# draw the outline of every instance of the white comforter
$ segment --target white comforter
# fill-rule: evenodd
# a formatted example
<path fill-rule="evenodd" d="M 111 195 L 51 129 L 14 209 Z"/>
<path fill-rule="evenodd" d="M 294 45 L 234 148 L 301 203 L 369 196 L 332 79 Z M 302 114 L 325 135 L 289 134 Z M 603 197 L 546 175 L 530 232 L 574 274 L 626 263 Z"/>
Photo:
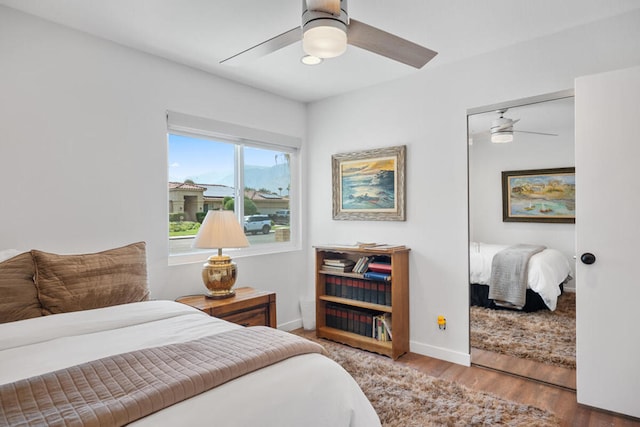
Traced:
<path fill-rule="evenodd" d="M 371 405 L 351 376 L 335 362 L 319 354 L 309 354 L 291 358 L 242 377 L 134 422 L 134 426 L 180 426 L 203 425 L 231 427 L 261 426 L 270 427 L 301 426 L 310 427 L 341 426 L 363 427 L 380 426 L 379 420 Z M 85 311 L 54 315 L 4 324 L 0 324 L 0 385 L 107 356 L 144 348 L 186 341 L 241 327 L 212 317 L 185 305 L 170 301 L 150 301 Z"/>
<path fill-rule="evenodd" d="M 560 286 L 572 273 L 571 265 L 565 255 L 557 250 L 548 248 L 531 257 L 528 266 L 528 272 L 527 287 L 540 295 L 547 306 L 552 311 L 556 310 L 557 298 L 561 293 Z M 471 242 L 469 250 L 470 256 L 470 284 L 488 284 L 491 274 L 492 260 L 496 253 L 509 247 L 509 245 L 490 244 L 475 242 Z"/>

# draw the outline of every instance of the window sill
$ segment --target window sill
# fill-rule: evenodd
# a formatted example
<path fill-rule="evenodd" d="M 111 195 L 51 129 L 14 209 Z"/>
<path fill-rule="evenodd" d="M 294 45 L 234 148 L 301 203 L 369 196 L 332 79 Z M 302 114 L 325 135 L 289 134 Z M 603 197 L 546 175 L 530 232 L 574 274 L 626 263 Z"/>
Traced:
<path fill-rule="evenodd" d="M 228 255 L 233 259 L 274 254 L 301 251 L 301 246 L 292 242 L 287 243 L 263 244 L 256 245 L 241 249 L 223 249 L 223 253 Z M 206 260 L 209 256 L 217 254 L 217 249 L 193 252 L 173 255 L 169 255 L 168 260 L 168 265 L 170 266 L 197 263 L 201 263 Z"/>

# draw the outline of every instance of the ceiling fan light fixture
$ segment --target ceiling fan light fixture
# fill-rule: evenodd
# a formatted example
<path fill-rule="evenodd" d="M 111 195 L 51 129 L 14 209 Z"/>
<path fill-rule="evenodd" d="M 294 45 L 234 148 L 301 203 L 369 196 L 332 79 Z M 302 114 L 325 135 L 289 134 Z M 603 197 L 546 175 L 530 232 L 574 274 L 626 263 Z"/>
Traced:
<path fill-rule="evenodd" d="M 345 52 L 347 47 L 347 42 L 346 25 L 340 21 L 326 18 L 328 19 L 317 19 L 309 22 L 304 26 L 303 45 L 303 49 L 306 54 L 320 58 L 331 58 L 339 56 Z"/>
<path fill-rule="evenodd" d="M 305 55 L 301 58 L 301 62 L 306 65 L 313 66 L 313 65 L 317 65 L 323 62 L 323 59 L 312 55 Z"/>
<path fill-rule="evenodd" d="M 504 109 L 496 111 L 501 115 L 499 117 L 492 121 L 491 128 L 491 143 L 508 143 L 513 141 L 513 124 L 518 121 L 507 118 L 503 116 L 507 109 Z"/>
<path fill-rule="evenodd" d="M 513 141 L 513 132 L 511 131 L 499 131 L 497 132 L 492 132 L 491 137 L 491 142 L 494 143 L 508 143 Z"/>

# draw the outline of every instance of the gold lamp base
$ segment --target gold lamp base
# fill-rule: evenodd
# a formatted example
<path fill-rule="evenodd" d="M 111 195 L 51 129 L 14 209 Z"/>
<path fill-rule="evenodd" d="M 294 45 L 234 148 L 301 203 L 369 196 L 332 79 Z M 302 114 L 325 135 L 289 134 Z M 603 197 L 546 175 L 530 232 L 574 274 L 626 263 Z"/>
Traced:
<path fill-rule="evenodd" d="M 232 289 L 235 284 L 237 275 L 236 265 L 229 256 L 219 254 L 209 257 L 207 263 L 203 264 L 202 278 L 207 291 L 206 296 L 213 299 L 222 299 L 232 297 L 236 294 Z"/>

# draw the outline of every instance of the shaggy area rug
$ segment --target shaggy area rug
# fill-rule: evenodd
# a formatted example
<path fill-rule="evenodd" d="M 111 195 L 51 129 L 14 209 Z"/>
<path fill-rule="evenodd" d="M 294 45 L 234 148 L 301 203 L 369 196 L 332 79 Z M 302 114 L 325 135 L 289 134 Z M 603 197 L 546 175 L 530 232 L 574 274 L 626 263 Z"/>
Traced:
<path fill-rule="evenodd" d="M 576 359 L 575 293 L 565 292 L 559 297 L 556 311 L 544 310 L 530 313 L 508 310 L 496 310 L 473 306 L 470 310 L 470 329 L 471 347 L 489 351 L 537 361 L 548 364 L 575 369 Z"/>
<path fill-rule="evenodd" d="M 352 375 L 374 407 L 384 427 L 455 426 L 490 426 L 497 425 L 520 426 L 558 426 L 560 421 L 552 414 L 538 408 L 505 400 L 487 393 L 478 392 L 452 382 L 429 376 L 413 368 L 403 365 L 388 358 L 325 340 L 320 340 L 304 335 L 307 338 L 322 344 L 328 352 L 330 357 L 342 366 Z"/>

